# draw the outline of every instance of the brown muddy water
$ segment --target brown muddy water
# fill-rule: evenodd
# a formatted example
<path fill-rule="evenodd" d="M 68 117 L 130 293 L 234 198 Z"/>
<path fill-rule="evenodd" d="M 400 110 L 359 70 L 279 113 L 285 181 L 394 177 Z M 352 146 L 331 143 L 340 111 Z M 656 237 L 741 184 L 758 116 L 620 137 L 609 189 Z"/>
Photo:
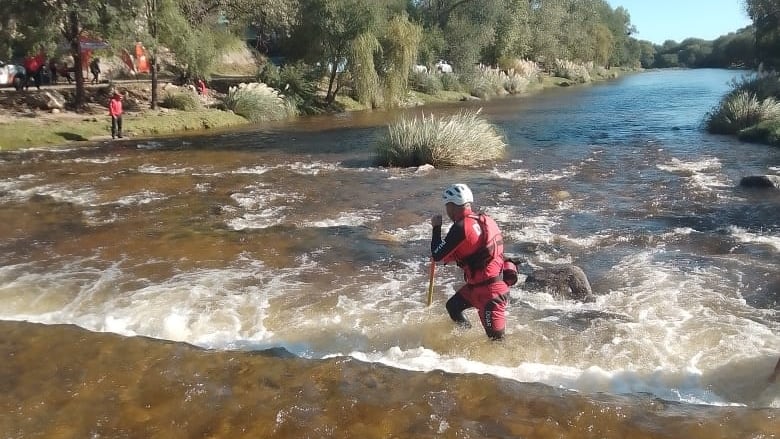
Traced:
<path fill-rule="evenodd" d="M 698 124 L 740 72 L 706 70 L 643 73 L 600 85 L 474 104 L 505 133 L 509 146 L 506 159 L 476 169 L 389 169 L 373 166 L 373 144 L 402 112 L 371 112 L 312 118 L 208 135 L 95 144 L 66 150 L 33 150 L 0 154 L 0 356 L 0 438 L 327 438 L 780 438 L 780 385 L 766 381 L 780 353 L 780 194 L 738 188 L 742 175 L 780 174 L 780 150 L 702 133 Z M 457 267 L 438 269 L 434 305 L 425 307 L 430 215 L 441 213 L 440 190 L 454 181 L 471 185 L 479 206 L 495 217 L 504 232 L 508 253 L 526 257 L 534 266 L 573 262 L 585 270 L 599 300 L 588 305 L 514 286 L 505 342 L 489 343 L 479 328 L 458 331 L 449 320 L 443 305 L 461 282 Z M 405 110 L 407 114 L 457 112 L 462 105 Z"/>

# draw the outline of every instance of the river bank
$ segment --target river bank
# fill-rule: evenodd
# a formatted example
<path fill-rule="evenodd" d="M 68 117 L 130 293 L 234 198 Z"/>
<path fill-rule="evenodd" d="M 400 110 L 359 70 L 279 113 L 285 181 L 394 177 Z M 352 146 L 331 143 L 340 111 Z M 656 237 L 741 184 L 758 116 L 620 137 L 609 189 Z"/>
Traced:
<path fill-rule="evenodd" d="M 150 97 L 150 83 L 143 81 L 128 81 L 120 83 L 86 87 L 87 103 L 85 110 L 79 113 L 67 110 L 41 110 L 35 106 L 34 102 L 47 99 L 46 94 L 54 92 L 67 95 L 74 92 L 72 87 L 43 87 L 39 90 L 18 91 L 7 89 L 0 90 L 0 150 L 12 150 L 37 147 L 64 146 L 79 142 L 110 140 L 110 119 L 107 113 L 108 91 L 113 87 L 117 87 L 132 97 L 137 104 L 126 106 L 124 120 L 125 138 L 142 138 L 228 128 L 252 123 L 243 117 L 217 108 L 211 104 L 197 110 L 187 111 L 164 108 L 153 110 L 147 107 Z M 434 95 L 411 91 L 411 100 L 414 105 L 472 100 L 480 100 L 465 92 L 443 91 Z M 577 84 L 567 79 L 544 75 L 539 82 L 531 85 L 524 93 L 512 96 L 519 97 L 552 88 L 571 86 Z M 342 111 L 361 111 L 369 108 L 347 97 L 338 96 L 337 107 Z M 602 81 L 619 77 L 616 72 L 609 77 L 598 77 L 594 81 Z M 228 81 L 222 79 L 220 83 L 226 90 Z"/>

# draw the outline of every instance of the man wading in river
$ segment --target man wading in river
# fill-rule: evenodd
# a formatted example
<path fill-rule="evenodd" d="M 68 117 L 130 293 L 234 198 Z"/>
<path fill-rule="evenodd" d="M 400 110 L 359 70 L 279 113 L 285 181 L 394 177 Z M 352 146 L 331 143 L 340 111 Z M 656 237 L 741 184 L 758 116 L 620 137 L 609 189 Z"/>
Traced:
<path fill-rule="evenodd" d="M 465 184 L 453 184 L 442 193 L 447 215 L 454 222 L 443 240 L 441 236 L 442 222 L 442 215 L 434 215 L 431 219 L 432 231 L 431 250 L 434 261 L 445 263 L 455 261 L 463 270 L 466 283 L 448 300 L 446 307 L 452 320 L 464 327 L 470 327 L 470 324 L 463 314 L 464 310 L 474 307 L 478 310 L 481 322 L 489 338 L 496 340 L 503 338 L 505 326 L 505 311 L 509 297 L 509 286 L 517 281 L 516 268 L 512 262 L 504 261 L 502 236 L 499 228 L 493 219 L 482 213 L 476 214 L 472 211 L 473 195 L 470 189 Z M 501 272 L 506 269 L 505 277 Z"/>

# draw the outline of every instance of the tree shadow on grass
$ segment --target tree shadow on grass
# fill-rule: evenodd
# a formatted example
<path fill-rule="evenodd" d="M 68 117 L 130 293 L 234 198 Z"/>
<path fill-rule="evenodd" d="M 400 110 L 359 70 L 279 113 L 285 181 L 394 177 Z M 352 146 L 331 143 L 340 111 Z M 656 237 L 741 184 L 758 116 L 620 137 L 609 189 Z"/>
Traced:
<path fill-rule="evenodd" d="M 56 132 L 55 134 L 60 136 L 66 140 L 71 141 L 87 141 L 88 139 L 78 134 L 66 132 Z"/>

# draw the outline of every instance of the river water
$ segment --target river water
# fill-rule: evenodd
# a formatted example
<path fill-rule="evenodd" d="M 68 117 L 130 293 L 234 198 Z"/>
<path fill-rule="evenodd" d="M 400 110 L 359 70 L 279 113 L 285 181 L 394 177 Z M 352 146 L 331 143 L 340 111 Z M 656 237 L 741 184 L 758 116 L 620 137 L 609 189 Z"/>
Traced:
<path fill-rule="evenodd" d="M 215 438 L 418 438 L 780 438 L 780 385 L 766 382 L 780 353 L 780 194 L 740 189 L 737 182 L 746 175 L 780 174 L 780 149 L 704 134 L 699 124 L 741 72 L 720 70 L 644 72 L 608 82 L 486 102 L 309 118 L 221 133 L 0 154 L 0 356 L 0 438 L 210 437 Z M 462 281 L 457 266 L 439 267 L 432 307 L 425 307 L 431 214 L 442 213 L 440 190 L 455 181 L 469 184 L 478 206 L 492 215 L 504 231 L 506 251 L 541 266 L 572 262 L 586 271 L 598 301 L 586 304 L 513 286 L 506 341 L 490 343 L 477 323 L 471 330 L 455 329 L 443 305 Z M 509 146 L 505 160 L 472 169 L 389 169 L 373 166 L 373 147 L 391 121 L 403 115 L 456 113 L 466 107 L 477 108 L 504 132 Z"/>

